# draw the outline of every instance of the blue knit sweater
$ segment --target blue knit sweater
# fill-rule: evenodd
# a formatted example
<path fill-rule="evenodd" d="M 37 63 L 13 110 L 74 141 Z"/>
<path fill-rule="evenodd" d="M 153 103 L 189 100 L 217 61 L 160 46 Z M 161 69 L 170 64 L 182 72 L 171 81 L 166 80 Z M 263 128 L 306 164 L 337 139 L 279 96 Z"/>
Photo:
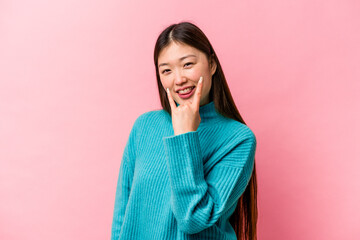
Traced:
<path fill-rule="evenodd" d="M 197 130 L 174 136 L 171 117 L 165 110 L 153 110 L 142 114 L 136 119 L 131 131 L 123 153 L 117 185 L 111 234 L 111 240 L 142 240 L 221 239 L 236 240 L 236 235 L 228 219 L 234 211 L 238 200 L 243 193 L 250 179 L 254 164 L 254 158 L 256 147 L 256 139 L 251 129 L 247 126 L 237 121 L 224 117 L 216 111 L 213 101 L 205 105 L 199 107 L 201 121 Z"/>

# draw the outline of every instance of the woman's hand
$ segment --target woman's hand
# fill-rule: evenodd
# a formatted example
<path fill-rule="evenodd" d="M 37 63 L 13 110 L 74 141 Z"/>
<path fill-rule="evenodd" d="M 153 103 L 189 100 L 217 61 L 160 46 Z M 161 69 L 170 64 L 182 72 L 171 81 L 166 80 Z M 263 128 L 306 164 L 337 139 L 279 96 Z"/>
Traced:
<path fill-rule="evenodd" d="M 196 131 L 201 121 L 201 117 L 200 116 L 199 111 L 201 96 L 201 92 L 203 84 L 203 77 L 200 77 L 196 88 L 196 92 L 194 94 L 194 100 L 186 102 L 183 104 L 177 107 L 167 87 L 167 94 L 169 101 L 171 109 L 172 123 L 174 131 L 174 135 L 179 135 L 191 131 Z"/>

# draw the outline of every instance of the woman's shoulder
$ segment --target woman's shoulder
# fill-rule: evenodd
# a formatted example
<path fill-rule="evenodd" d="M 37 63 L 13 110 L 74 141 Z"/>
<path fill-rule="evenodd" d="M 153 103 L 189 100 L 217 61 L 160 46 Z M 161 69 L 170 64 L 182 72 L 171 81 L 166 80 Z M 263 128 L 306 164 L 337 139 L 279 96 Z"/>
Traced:
<path fill-rule="evenodd" d="M 252 128 L 245 124 L 236 120 L 228 118 L 224 118 L 223 125 L 225 132 L 228 132 L 231 136 L 232 138 L 235 137 L 239 139 L 241 141 L 245 139 L 251 139 L 256 142 L 256 137 L 254 132 Z"/>

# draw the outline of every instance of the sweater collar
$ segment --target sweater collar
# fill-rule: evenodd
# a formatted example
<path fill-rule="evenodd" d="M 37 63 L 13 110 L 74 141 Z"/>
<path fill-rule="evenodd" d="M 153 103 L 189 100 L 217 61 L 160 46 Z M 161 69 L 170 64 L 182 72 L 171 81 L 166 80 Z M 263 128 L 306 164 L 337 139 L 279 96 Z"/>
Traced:
<path fill-rule="evenodd" d="M 213 120 L 219 117 L 220 115 L 220 113 L 218 113 L 215 107 L 214 101 L 213 100 L 208 103 L 199 107 L 199 112 L 201 119 L 201 123 L 199 124 L 204 123 Z M 175 102 L 177 107 L 179 104 Z"/>
<path fill-rule="evenodd" d="M 199 111 L 202 122 L 203 120 L 207 121 L 216 118 L 218 114 L 215 108 L 214 101 L 210 101 L 210 102 L 206 104 L 199 107 Z"/>

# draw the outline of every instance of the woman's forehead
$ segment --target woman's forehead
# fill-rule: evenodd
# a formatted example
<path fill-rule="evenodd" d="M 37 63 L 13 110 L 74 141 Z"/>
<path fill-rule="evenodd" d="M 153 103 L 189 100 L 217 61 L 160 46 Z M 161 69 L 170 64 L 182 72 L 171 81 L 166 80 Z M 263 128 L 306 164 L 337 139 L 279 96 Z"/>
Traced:
<path fill-rule="evenodd" d="M 194 56 L 198 58 L 201 58 L 202 52 L 195 48 L 189 45 L 180 43 L 176 43 L 172 42 L 170 45 L 161 50 L 161 51 L 158 58 L 159 62 L 160 65 L 162 62 L 161 60 L 166 61 L 177 61 L 186 56 Z"/>
<path fill-rule="evenodd" d="M 177 43 L 173 42 L 169 44 L 169 45 L 162 49 L 159 56 L 161 55 L 165 55 L 170 53 L 171 51 L 172 55 L 174 53 L 193 52 L 195 53 L 199 51 L 195 48 L 189 45 L 182 43 Z"/>

